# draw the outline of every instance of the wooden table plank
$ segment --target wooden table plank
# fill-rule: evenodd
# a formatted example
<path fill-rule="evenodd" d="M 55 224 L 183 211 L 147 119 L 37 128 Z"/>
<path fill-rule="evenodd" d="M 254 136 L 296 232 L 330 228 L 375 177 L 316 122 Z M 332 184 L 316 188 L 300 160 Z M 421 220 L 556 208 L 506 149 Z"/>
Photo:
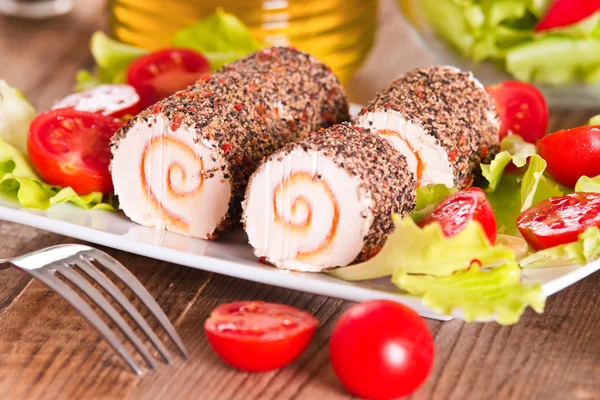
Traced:
<path fill-rule="evenodd" d="M 155 296 L 186 342 L 191 358 L 186 363 L 178 356 L 170 368 L 163 365 L 139 378 L 130 373 L 121 361 L 87 324 L 56 295 L 37 282 L 14 270 L 0 271 L 0 391 L 6 399 L 110 398 L 161 399 L 167 398 L 244 399 L 350 399 L 337 380 L 328 360 L 328 341 L 334 322 L 351 303 L 344 301 L 249 282 L 157 261 L 110 249 L 103 249 L 125 264 Z M 441 322 L 426 320 L 435 338 L 436 356 L 433 372 L 412 399 L 481 399 L 485 398 L 546 399 L 598 399 L 600 393 L 600 274 L 595 274 L 550 298 L 545 313 L 540 316 L 528 309 L 519 324 L 507 328 L 492 324 L 466 324 L 460 321 Z M 38 109 L 48 108 L 56 99 L 70 91 L 75 71 L 92 65 L 88 44 L 90 34 L 106 24 L 102 15 L 103 1 L 79 2 L 74 13 L 51 21 L 39 22 L 0 19 L 0 76 L 24 91 Z M 285 303 L 310 311 L 321 321 L 312 345 L 294 363 L 280 370 L 262 374 L 248 374 L 228 368 L 212 351 L 203 334 L 203 323 L 213 308 L 224 302 L 242 299 L 259 299 Z M 349 87 L 349 92 L 355 101 L 364 102 L 402 71 L 429 61 L 410 44 L 400 23 L 394 0 L 383 0 L 380 31 L 372 53 Z M 46 246 L 77 241 L 58 235 L 0 221 L 0 258 L 14 256 Z M 591 112 L 553 113 L 552 129 L 584 123 Z"/>

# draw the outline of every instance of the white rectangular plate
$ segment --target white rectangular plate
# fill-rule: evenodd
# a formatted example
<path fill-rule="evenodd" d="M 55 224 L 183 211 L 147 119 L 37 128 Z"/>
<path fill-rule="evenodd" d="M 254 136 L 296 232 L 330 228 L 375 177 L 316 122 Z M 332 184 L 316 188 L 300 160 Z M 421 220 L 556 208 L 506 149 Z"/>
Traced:
<path fill-rule="evenodd" d="M 244 279 L 297 290 L 356 301 L 375 299 L 389 299 L 403 303 L 426 317 L 444 320 L 452 319 L 434 312 L 421 304 L 420 299 L 400 293 L 387 278 L 362 282 L 346 282 L 324 274 L 282 271 L 259 263 L 253 254 L 243 231 L 229 232 L 217 241 L 208 241 L 141 226 L 132 222 L 120 212 L 87 211 L 68 204 L 54 206 L 46 211 L 41 211 L 21 208 L 13 201 L 0 196 L 0 219 L 26 225 L 102 245 L 169 262 Z M 557 292 L 600 269 L 600 260 L 584 266 L 524 270 L 524 281 L 542 281 L 544 291 L 548 296 Z M 453 316 L 460 317 L 460 311 Z"/>
<path fill-rule="evenodd" d="M 141 226 L 132 222 L 121 212 L 87 211 L 68 204 L 56 205 L 45 211 L 24 209 L 14 202 L 0 195 L 0 219 L 18 223 L 125 251 L 173 263 L 266 284 L 354 301 L 363 301 L 375 299 L 388 299 L 400 302 L 419 312 L 422 316 L 442 320 L 448 320 L 453 318 L 439 314 L 424 306 L 418 298 L 403 294 L 386 278 L 361 282 L 347 282 L 325 274 L 293 272 L 278 269 L 259 263 L 247 241 L 244 231 L 228 232 L 216 241 L 208 241 Z M 551 295 L 573 284 L 600 269 L 600 259 L 585 266 L 523 270 L 523 281 L 540 281 L 546 295 Z M 356 115 L 362 106 L 351 104 L 351 114 Z M 459 310 L 452 315 L 460 318 L 461 314 Z"/>

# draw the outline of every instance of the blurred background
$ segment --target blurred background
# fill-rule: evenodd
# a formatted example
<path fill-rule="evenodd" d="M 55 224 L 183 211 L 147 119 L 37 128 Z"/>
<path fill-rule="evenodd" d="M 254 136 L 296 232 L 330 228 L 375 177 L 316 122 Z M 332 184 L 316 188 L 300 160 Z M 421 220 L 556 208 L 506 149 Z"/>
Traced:
<path fill-rule="evenodd" d="M 516 78 L 536 84 L 544 94 L 550 106 L 569 108 L 580 106 L 597 109 L 600 99 L 600 15 L 595 1 L 579 0 L 185 0 L 0 0 L 0 14 L 11 17 L 0 18 L 0 51 L 11 55 L 11 59 L 0 56 L 0 76 L 22 90 L 41 108 L 47 107 L 60 93 L 46 94 L 63 85 L 81 68 L 93 69 L 94 65 L 89 48 L 89 38 L 94 31 L 102 29 L 121 42 L 152 50 L 168 47 L 176 32 L 209 16 L 219 7 L 236 16 L 247 25 L 255 38 L 269 45 L 292 45 L 314 55 L 330 66 L 346 86 L 352 100 L 363 104 L 397 75 L 416 66 L 433 63 L 451 64 L 472 72 L 486 85 Z M 41 79 L 50 79 L 58 82 L 46 82 L 41 93 L 30 91 Z M 46 64 L 35 70 L 30 65 L 42 54 Z M 551 7 L 558 6 L 557 17 L 547 18 Z"/>
<path fill-rule="evenodd" d="M 4 14 L 20 12 L 31 17 L 0 17 L 0 49 L 5 54 L 18 55 L 18 60 L 0 57 L 0 76 L 22 90 L 38 109 L 48 108 L 61 94 L 67 80 L 72 82 L 76 73 L 81 68 L 94 68 L 94 62 L 89 47 L 89 39 L 94 31 L 102 29 L 121 41 L 152 49 L 156 49 L 168 44 L 173 32 L 213 12 L 217 4 L 242 19 L 259 39 L 275 44 L 290 44 L 312 53 L 330 65 L 344 82 L 354 103 L 365 103 L 392 79 L 404 71 L 429 61 L 409 37 L 396 0 L 191 0 L 187 1 L 165 0 L 90 0 L 81 1 L 43 0 L 18 0 L 26 8 L 6 7 L 7 1 L 17 3 L 13 0 L 0 0 L 0 9 Z M 41 11 L 32 11 L 31 4 L 48 6 Z M 44 65 L 31 65 L 41 58 L 47 61 Z M 58 14 L 51 18 L 41 18 L 49 14 Z M 57 5 L 54 9 L 50 3 Z"/>

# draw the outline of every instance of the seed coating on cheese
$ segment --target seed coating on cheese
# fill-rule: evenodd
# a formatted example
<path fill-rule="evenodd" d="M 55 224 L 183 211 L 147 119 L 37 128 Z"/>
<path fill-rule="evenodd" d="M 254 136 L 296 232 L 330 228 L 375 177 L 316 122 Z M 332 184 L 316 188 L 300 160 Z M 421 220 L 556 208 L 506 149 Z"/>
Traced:
<path fill-rule="evenodd" d="M 155 104 L 131 119 L 114 135 L 111 145 L 113 156 L 111 171 L 116 194 L 125 213 L 135 222 L 202 238 L 212 238 L 240 217 L 243 194 L 249 177 L 263 157 L 282 147 L 286 143 L 304 138 L 309 132 L 349 119 L 347 98 L 344 89 L 329 68 L 311 56 L 292 48 L 276 48 L 262 49 L 246 58 L 227 65 L 212 75 L 208 74 L 187 90 L 181 91 Z"/>
<path fill-rule="evenodd" d="M 393 229 L 391 215 L 395 213 L 405 216 L 414 208 L 416 187 L 405 158 L 387 142 L 371 131 L 352 127 L 348 124 L 341 124 L 312 134 L 302 141 L 289 144 L 266 159 L 251 177 L 244 202 L 243 223 L 256 255 L 281 268 L 315 272 L 367 259 L 378 252 Z"/>
<path fill-rule="evenodd" d="M 498 132 L 499 128 L 499 120 L 492 100 L 481 83 L 474 78 L 470 72 L 462 72 L 454 67 L 442 66 L 433 66 L 413 70 L 398 78 L 382 91 L 356 116 L 355 123 L 359 126 L 373 129 L 392 142 L 402 153 L 406 155 L 418 186 L 434 183 L 441 183 L 459 188 L 464 188 L 470 186 L 481 162 L 489 162 L 499 150 Z"/>

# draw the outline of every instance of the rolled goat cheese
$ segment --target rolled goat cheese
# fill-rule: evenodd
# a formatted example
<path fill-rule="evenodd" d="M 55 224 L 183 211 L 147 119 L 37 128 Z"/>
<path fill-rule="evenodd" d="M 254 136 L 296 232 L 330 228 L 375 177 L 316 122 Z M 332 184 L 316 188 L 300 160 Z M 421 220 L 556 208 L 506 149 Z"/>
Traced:
<path fill-rule="evenodd" d="M 375 97 L 356 117 L 355 122 L 360 127 L 371 128 L 390 141 L 407 159 L 409 166 L 415 177 L 418 187 L 434 183 L 442 183 L 449 187 L 464 188 L 470 186 L 481 161 L 488 162 L 499 150 L 498 132 L 500 124 L 492 100 L 481 83 L 475 79 L 470 72 L 462 72 L 454 67 L 444 66 L 433 66 L 413 70 L 395 80 Z"/>
<path fill-rule="evenodd" d="M 414 208 L 416 192 L 415 182 L 404 156 L 378 135 L 368 130 L 355 128 L 347 124 L 341 124 L 312 134 L 302 141 L 289 144 L 265 159 L 250 179 L 243 205 L 242 221 L 255 254 L 280 268 L 315 272 L 367 259 L 378 252 L 393 229 L 392 214 L 406 215 Z"/>
<path fill-rule="evenodd" d="M 240 217 L 243 194 L 249 177 L 263 157 L 278 149 L 288 142 L 302 139 L 311 131 L 349 119 L 347 98 L 344 89 L 329 68 L 310 55 L 291 48 L 268 48 L 225 66 L 222 70 L 204 77 L 187 90 L 181 91 L 155 104 L 134 117 L 117 132 L 111 143 L 112 154 L 111 171 L 115 192 L 119 199 L 120 206 L 129 218 L 140 224 L 201 238 L 212 238 Z"/>

